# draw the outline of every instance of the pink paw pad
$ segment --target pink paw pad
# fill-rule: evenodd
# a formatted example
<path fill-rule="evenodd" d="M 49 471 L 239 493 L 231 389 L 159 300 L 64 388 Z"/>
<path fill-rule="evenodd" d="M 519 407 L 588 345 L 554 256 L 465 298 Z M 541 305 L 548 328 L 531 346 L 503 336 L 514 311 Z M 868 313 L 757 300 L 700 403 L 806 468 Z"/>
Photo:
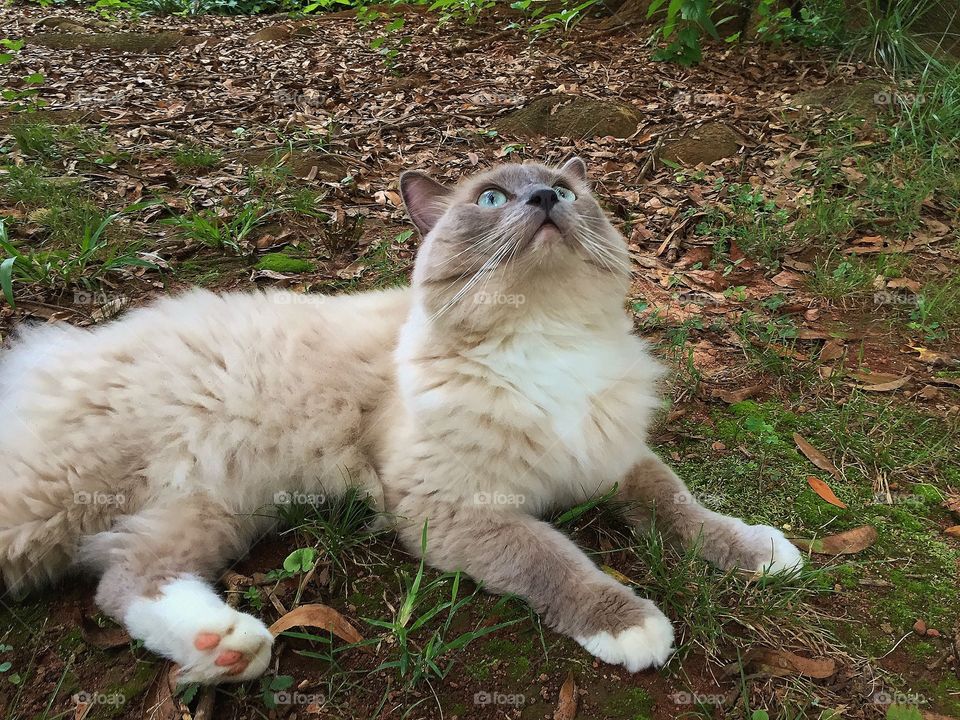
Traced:
<path fill-rule="evenodd" d="M 202 632 L 197 634 L 194 640 L 194 645 L 196 649 L 203 651 L 215 648 L 220 642 L 221 638 L 218 633 Z"/>

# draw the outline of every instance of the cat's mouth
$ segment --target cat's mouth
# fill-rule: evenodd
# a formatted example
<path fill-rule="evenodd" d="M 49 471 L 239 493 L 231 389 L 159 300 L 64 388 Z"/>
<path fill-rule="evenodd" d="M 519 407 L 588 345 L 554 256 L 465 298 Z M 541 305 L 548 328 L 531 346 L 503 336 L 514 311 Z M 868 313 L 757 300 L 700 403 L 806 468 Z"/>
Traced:
<path fill-rule="evenodd" d="M 534 239 L 546 241 L 562 238 L 562 233 L 559 227 L 555 222 L 548 218 L 546 218 L 538 228 L 534 234 Z"/>

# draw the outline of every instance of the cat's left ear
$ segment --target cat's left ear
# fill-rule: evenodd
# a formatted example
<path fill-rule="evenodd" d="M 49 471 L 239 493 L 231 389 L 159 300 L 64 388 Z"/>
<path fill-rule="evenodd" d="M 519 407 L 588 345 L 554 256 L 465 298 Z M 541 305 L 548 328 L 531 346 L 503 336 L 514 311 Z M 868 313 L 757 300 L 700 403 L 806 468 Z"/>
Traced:
<path fill-rule="evenodd" d="M 562 173 L 567 173 L 582 181 L 586 181 L 587 177 L 587 170 L 584 162 L 581 158 L 574 156 L 565 162 L 560 169 Z"/>
<path fill-rule="evenodd" d="M 423 238 L 427 235 L 446 210 L 445 199 L 452 193 L 451 189 L 443 185 L 425 174 L 418 171 L 408 171 L 401 174 L 399 184 L 402 197 L 409 216 L 420 232 Z"/>

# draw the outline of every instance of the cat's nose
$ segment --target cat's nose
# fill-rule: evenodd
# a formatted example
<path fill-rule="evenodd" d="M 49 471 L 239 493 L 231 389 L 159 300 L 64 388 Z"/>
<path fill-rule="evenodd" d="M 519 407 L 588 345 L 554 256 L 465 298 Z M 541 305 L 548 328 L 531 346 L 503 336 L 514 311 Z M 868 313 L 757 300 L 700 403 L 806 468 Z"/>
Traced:
<path fill-rule="evenodd" d="M 548 214 L 552 208 L 559 200 L 559 199 L 554 189 L 537 189 L 528 197 L 527 204 L 540 207 Z"/>

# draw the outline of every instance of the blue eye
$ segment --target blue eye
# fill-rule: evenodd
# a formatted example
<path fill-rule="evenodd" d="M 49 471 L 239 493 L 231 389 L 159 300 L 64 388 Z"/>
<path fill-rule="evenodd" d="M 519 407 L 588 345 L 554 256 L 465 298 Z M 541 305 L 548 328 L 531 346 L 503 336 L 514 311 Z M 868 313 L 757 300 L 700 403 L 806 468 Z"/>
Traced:
<path fill-rule="evenodd" d="M 477 205 L 481 207 L 492 208 L 500 207 L 506 204 L 507 200 L 506 194 L 499 190 L 493 189 L 487 189 L 481 193 L 477 200 Z"/>
<path fill-rule="evenodd" d="M 576 200 L 576 194 L 568 188 L 562 185 L 554 185 L 553 190 L 561 200 L 571 202 Z"/>

